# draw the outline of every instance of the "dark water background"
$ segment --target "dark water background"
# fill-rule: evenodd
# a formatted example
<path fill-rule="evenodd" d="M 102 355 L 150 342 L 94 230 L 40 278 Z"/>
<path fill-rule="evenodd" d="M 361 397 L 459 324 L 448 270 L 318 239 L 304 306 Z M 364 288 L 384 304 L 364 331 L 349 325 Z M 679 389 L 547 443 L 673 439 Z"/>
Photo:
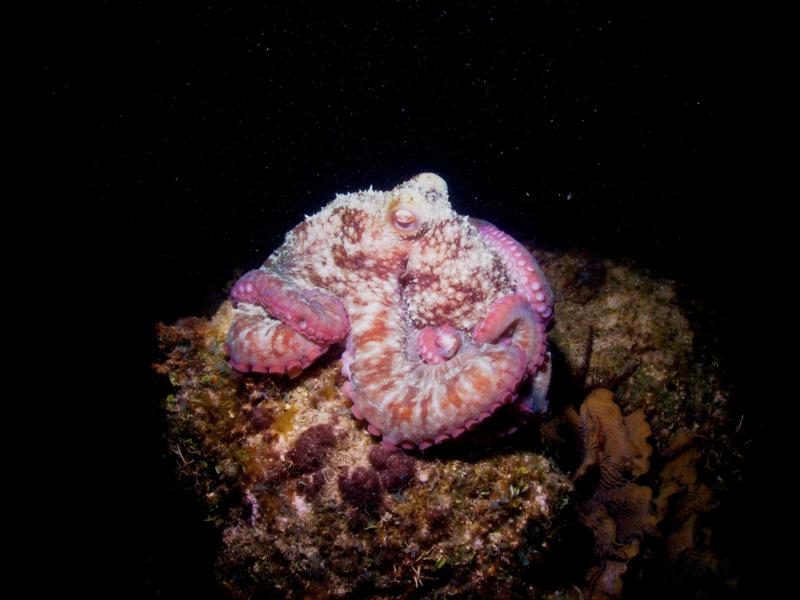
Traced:
<path fill-rule="evenodd" d="M 455 210 L 491 221 L 514 236 L 548 249 L 580 248 L 593 254 L 632 259 L 656 274 L 682 281 L 684 294 L 699 298 L 713 309 L 713 343 L 726 360 L 754 438 L 746 467 L 753 487 L 767 485 L 758 468 L 762 419 L 752 407 L 768 392 L 756 374 L 771 350 L 760 330 L 764 288 L 782 279 L 778 268 L 764 262 L 770 240 L 781 224 L 769 221 L 769 199 L 752 195 L 754 111 L 760 71 L 739 16 L 723 5 L 687 8 L 675 4 L 621 11 L 597 8 L 594 3 L 456 3 L 447 9 L 414 2 L 249 5 L 213 2 L 181 7 L 159 2 L 97 5 L 63 28 L 56 14 L 49 30 L 60 43 L 39 62 L 48 86 L 41 129 L 57 132 L 49 151 L 57 159 L 85 147 L 90 185 L 69 207 L 83 219 L 90 277 L 105 287 L 90 298 L 110 347 L 101 352 L 115 378 L 104 399 L 92 407 L 95 419 L 117 427 L 104 437 L 103 462 L 114 465 L 96 474 L 107 493 L 92 496 L 92 513 L 107 536 L 85 563 L 92 582 L 108 581 L 148 598 L 207 597 L 213 588 L 212 553 L 216 532 L 202 525 L 200 509 L 171 485 L 172 459 L 165 453 L 160 399 L 168 389 L 149 369 L 156 358 L 154 323 L 213 312 L 235 273 L 257 266 L 281 241 L 284 233 L 339 193 L 365 188 L 387 189 L 421 171 L 434 171 L 446 178 Z M 744 590 L 757 589 L 756 563 L 745 559 Z M 742 494 L 740 536 L 756 536 Z M 86 456 L 95 456 L 96 442 L 86 442 Z"/>

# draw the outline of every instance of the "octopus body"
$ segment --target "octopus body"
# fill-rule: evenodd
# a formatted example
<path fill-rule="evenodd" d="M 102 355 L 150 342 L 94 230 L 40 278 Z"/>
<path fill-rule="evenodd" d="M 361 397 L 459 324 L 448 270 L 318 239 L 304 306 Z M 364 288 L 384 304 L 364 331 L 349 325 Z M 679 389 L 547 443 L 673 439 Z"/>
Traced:
<path fill-rule="evenodd" d="M 525 411 L 543 410 L 549 378 L 546 332 L 553 315 L 553 296 L 542 272 L 526 248 L 490 224 L 456 214 L 449 203 L 446 184 L 439 176 L 425 172 L 387 192 L 365 191 L 340 196 L 288 233 L 282 246 L 259 268 L 244 275 L 234 286 L 231 295 L 236 314 L 225 345 L 234 370 L 297 375 L 334 344 L 345 343 L 341 361 L 345 393 L 352 402 L 353 415 L 368 422 L 368 430 L 388 445 L 425 448 L 470 430 L 504 404 L 513 402 Z"/>

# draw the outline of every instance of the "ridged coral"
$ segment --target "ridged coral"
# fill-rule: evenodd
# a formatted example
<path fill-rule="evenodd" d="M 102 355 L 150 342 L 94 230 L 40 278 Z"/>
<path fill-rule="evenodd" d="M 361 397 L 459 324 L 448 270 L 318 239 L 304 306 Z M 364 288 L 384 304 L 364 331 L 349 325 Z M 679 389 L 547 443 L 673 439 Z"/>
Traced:
<path fill-rule="evenodd" d="M 609 390 L 595 389 L 585 399 L 578 414 L 568 408 L 568 416 L 577 430 L 582 448 L 583 460 L 575 474 L 576 481 L 584 482 L 585 498 L 578 509 L 582 522 L 594 533 L 595 555 L 600 564 L 594 565 L 587 576 L 587 590 L 589 598 L 605 598 L 616 597 L 622 589 L 621 575 L 626 571 L 625 563 L 639 553 L 640 544 L 646 534 L 657 534 L 657 518 L 652 506 L 652 489 L 636 484 L 634 480 L 648 471 L 652 448 L 646 441 L 652 432 L 640 410 L 624 417 Z"/>
<path fill-rule="evenodd" d="M 712 490 L 700 477 L 698 465 L 702 459 L 702 451 L 695 445 L 693 436 L 685 430 L 675 435 L 669 447 L 665 451 L 667 460 L 659 472 L 660 488 L 654 502 L 666 537 L 665 546 L 668 578 L 676 588 L 693 586 L 702 580 L 719 579 L 730 589 L 736 589 L 736 578 L 723 572 L 722 564 L 712 544 L 712 529 L 704 517 L 717 508 L 719 502 Z"/>

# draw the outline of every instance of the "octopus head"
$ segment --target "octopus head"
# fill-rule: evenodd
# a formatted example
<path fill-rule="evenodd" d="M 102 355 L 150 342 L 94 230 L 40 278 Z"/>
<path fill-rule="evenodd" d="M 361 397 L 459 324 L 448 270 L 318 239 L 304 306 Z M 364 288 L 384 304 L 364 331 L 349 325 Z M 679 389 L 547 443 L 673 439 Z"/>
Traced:
<path fill-rule="evenodd" d="M 452 209 L 448 200 L 447 185 L 441 177 L 432 173 L 423 173 L 401 184 L 388 193 L 388 200 L 386 216 L 392 232 L 404 240 L 413 240 L 424 234 L 434 222 L 440 221 L 452 215 Z"/>

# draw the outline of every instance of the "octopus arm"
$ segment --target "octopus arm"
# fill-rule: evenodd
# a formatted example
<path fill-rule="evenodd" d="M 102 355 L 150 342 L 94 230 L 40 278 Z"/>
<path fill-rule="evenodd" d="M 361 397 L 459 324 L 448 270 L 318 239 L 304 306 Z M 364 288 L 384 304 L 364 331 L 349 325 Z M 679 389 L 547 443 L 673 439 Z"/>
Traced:
<path fill-rule="evenodd" d="M 553 319 L 553 294 L 541 269 L 536 261 L 522 244 L 489 222 L 474 218 L 470 220 L 490 248 L 500 256 L 507 270 L 511 275 L 518 293 L 524 295 L 541 319 L 547 324 Z"/>
<path fill-rule="evenodd" d="M 353 414 L 368 421 L 371 434 L 382 436 L 386 444 L 423 448 L 461 434 L 490 416 L 495 410 L 513 399 L 517 385 L 525 375 L 532 360 L 540 361 L 544 354 L 544 335 L 541 324 L 524 298 L 517 294 L 495 302 L 484 323 L 478 326 L 479 337 L 465 342 L 454 356 L 445 362 L 428 363 L 415 352 L 409 352 L 402 312 L 388 302 L 369 304 L 374 309 L 358 316 L 359 325 L 349 346 L 354 349 L 347 360 L 351 383 L 346 389 L 354 405 Z"/>
<path fill-rule="evenodd" d="M 229 331 L 225 348 L 230 357 L 229 362 L 230 366 L 240 372 L 252 371 L 262 373 L 286 374 L 292 377 L 296 376 L 327 350 L 328 346 L 318 344 L 304 337 L 279 320 L 271 318 L 262 307 L 247 303 L 241 303 L 236 310 L 237 314 L 233 324 Z"/>
<path fill-rule="evenodd" d="M 329 345 L 343 339 L 349 330 L 349 321 L 346 309 L 337 297 L 320 288 L 312 287 L 302 287 L 294 281 L 266 267 L 247 272 L 233 287 L 231 298 L 235 306 L 242 302 L 253 304 L 264 308 L 269 315 L 279 320 L 306 339 L 321 345 Z"/>

